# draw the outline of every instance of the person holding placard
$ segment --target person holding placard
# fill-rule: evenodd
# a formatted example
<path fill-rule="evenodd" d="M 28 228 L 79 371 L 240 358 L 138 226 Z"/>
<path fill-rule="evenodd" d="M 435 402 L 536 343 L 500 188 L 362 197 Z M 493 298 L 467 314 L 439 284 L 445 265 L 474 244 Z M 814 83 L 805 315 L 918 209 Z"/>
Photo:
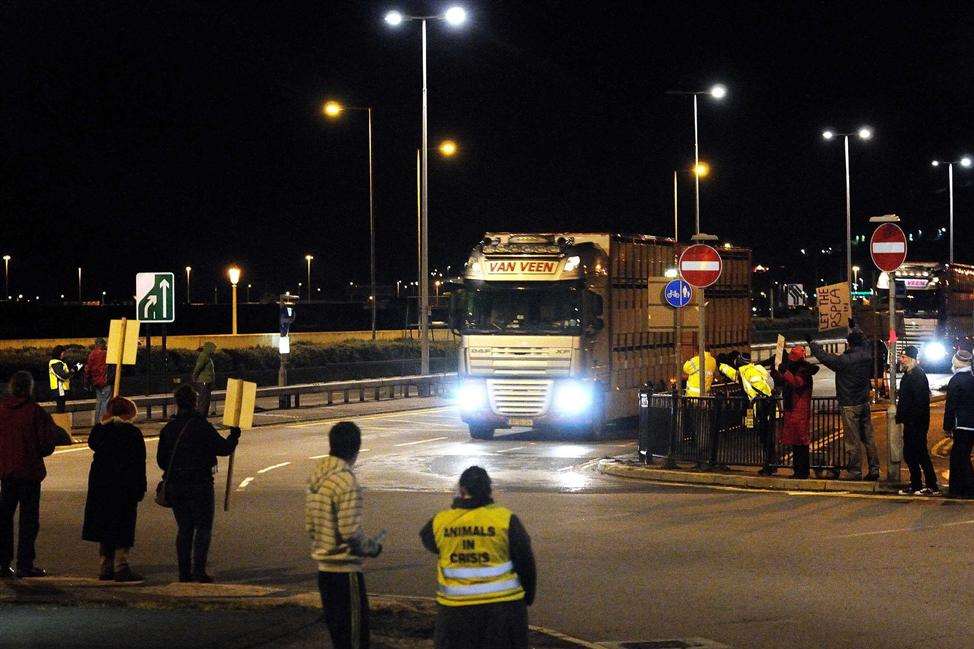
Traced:
<path fill-rule="evenodd" d="M 185 384 L 175 391 L 177 414 L 161 431 L 157 451 L 157 464 L 163 470 L 167 496 L 171 504 L 178 528 L 176 542 L 180 581 L 206 583 L 214 581 L 206 572 L 207 562 L 215 510 L 214 475 L 217 465 L 217 456 L 229 456 L 237 446 L 240 436 L 240 428 L 232 427 L 227 438 L 222 437 L 197 409 L 198 394 L 191 385 Z"/>

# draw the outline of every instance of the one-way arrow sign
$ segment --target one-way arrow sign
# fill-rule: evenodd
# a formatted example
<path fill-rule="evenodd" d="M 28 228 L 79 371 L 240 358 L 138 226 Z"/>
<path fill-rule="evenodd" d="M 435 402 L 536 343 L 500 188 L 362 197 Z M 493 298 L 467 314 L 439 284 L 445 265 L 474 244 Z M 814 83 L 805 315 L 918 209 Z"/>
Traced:
<path fill-rule="evenodd" d="M 144 323 L 170 323 L 174 321 L 174 274 L 166 272 L 148 272 L 136 274 L 136 301 L 137 309 L 136 318 Z"/>

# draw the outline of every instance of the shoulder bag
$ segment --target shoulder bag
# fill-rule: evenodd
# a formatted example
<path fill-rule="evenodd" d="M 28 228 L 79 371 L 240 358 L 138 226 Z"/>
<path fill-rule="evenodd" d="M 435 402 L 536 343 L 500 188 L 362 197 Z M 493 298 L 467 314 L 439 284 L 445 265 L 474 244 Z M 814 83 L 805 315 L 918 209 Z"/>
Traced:
<path fill-rule="evenodd" d="M 172 506 L 167 494 L 167 482 L 173 463 L 178 445 L 189 424 L 193 420 L 190 418 L 183 427 L 178 436 L 171 455 L 164 477 L 157 485 L 154 500 L 160 506 L 168 508 Z"/>

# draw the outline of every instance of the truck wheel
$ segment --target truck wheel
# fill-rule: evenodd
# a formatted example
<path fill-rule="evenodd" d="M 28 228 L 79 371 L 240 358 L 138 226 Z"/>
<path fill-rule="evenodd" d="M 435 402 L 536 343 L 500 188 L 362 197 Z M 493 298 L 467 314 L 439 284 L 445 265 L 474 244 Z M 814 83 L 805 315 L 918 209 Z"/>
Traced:
<path fill-rule="evenodd" d="M 469 424 L 468 426 L 470 435 L 472 439 L 483 440 L 488 440 L 493 439 L 495 429 L 487 426 Z"/>

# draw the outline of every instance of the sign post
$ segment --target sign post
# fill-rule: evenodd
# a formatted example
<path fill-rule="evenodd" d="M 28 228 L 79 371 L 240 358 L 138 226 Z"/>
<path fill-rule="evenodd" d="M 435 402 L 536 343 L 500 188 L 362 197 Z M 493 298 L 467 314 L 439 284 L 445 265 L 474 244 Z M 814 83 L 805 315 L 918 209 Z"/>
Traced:
<path fill-rule="evenodd" d="M 230 378 L 227 384 L 223 417 L 223 425 L 230 427 L 237 427 L 241 429 L 249 429 L 253 427 L 256 392 L 256 383 Z M 228 511 L 229 507 L 235 451 L 230 454 L 228 462 L 227 477 L 225 492 L 224 511 Z"/>
<path fill-rule="evenodd" d="M 122 370 L 122 365 L 134 365 L 136 362 L 139 338 L 139 320 L 131 321 L 124 318 L 118 320 L 111 320 L 106 353 L 106 364 L 115 364 L 116 368 L 113 390 L 113 396 L 119 396 Z"/>
<path fill-rule="evenodd" d="M 896 224 L 900 219 L 895 214 L 876 217 L 871 217 L 869 222 L 880 223 L 870 238 L 870 254 L 874 263 L 879 270 L 887 273 L 889 288 L 889 386 L 890 402 L 887 408 L 887 441 L 889 458 L 886 477 L 887 482 L 899 482 L 903 443 L 901 427 L 895 423 L 896 409 L 896 357 L 895 304 L 896 281 L 892 273 L 903 264 L 907 255 L 907 238 L 902 229 Z"/>
<path fill-rule="evenodd" d="M 705 361 L 706 349 L 705 337 L 706 325 L 706 310 L 705 293 L 703 289 L 715 283 L 720 276 L 722 269 L 722 261 L 717 251 L 710 246 L 703 243 L 697 243 L 684 250 L 680 257 L 679 270 L 681 277 L 691 286 L 700 290 L 698 296 L 700 310 L 698 330 L 698 370 L 700 374 L 700 396 L 707 396 L 706 365 Z M 695 241 L 717 241 L 717 236 L 699 233 L 691 237 Z"/>
<path fill-rule="evenodd" d="M 676 372 L 676 386 L 678 394 L 680 393 L 681 359 L 682 326 L 682 309 L 693 301 L 693 293 L 691 287 L 683 280 L 678 278 L 667 283 L 664 288 L 664 299 L 673 309 L 674 349 Z"/>

